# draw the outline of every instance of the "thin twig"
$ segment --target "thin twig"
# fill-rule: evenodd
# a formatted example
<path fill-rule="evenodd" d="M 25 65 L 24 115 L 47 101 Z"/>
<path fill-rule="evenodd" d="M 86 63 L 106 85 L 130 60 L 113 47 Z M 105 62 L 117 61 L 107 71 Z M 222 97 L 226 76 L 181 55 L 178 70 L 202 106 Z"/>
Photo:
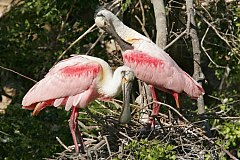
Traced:
<path fill-rule="evenodd" d="M 109 145 L 108 140 L 106 136 L 103 136 L 103 137 L 106 142 L 107 147 L 109 154 L 110 158 L 112 154 L 111 155 L 111 150 Z M 111 157 L 111 159 L 112 159 L 112 158 Z"/>
<path fill-rule="evenodd" d="M 83 38 L 89 33 L 93 30 L 96 25 L 97 24 L 94 24 L 86 31 L 73 42 L 69 45 L 69 46 L 57 59 L 55 63 L 55 64 L 62 58 L 65 53 L 66 55 L 66 52 L 70 49 L 78 42 Z"/>
<path fill-rule="evenodd" d="M 58 137 L 56 137 L 57 140 L 60 144 L 61 145 L 68 151 L 71 152 L 73 151 L 67 147 Z"/>
<path fill-rule="evenodd" d="M 206 49 L 203 45 L 204 40 L 209 30 L 209 27 L 208 27 L 205 32 L 202 38 L 201 43 L 201 47 L 208 58 L 217 68 L 225 68 L 227 67 L 216 64 L 213 60 L 209 55 L 210 54 L 208 54 Z"/>
<path fill-rule="evenodd" d="M 180 112 L 173 107 L 167 104 L 160 102 L 153 101 L 155 102 L 153 103 L 159 103 L 157 104 L 163 105 L 171 109 L 179 115 L 185 122 L 190 123 Z"/>
<path fill-rule="evenodd" d="M 96 41 L 92 44 L 90 48 L 86 53 L 87 56 L 90 52 L 97 44 L 100 40 L 104 34 L 104 32 L 102 32 L 98 37 Z"/>
<path fill-rule="evenodd" d="M 163 48 L 163 50 L 165 50 L 175 43 L 178 39 L 179 39 L 188 32 L 186 31 L 188 30 L 184 30 L 181 34 L 176 37 L 176 38 Z"/>
<path fill-rule="evenodd" d="M 229 40 L 227 40 L 222 36 L 221 35 L 217 29 L 214 27 L 216 26 L 214 26 L 209 22 L 208 21 L 203 15 L 197 12 L 198 14 L 203 20 L 207 25 L 208 23 L 208 27 L 209 26 L 213 29 L 220 39 L 222 39 L 228 46 L 228 47 L 232 48 L 228 41 Z"/>
<path fill-rule="evenodd" d="M 36 83 L 37 83 L 37 81 L 22 74 L 18 72 L 8 68 L 6 68 L 0 65 L 0 69 L 1 68 L 8 71 L 12 72 L 22 77 L 32 81 Z"/>
<path fill-rule="evenodd" d="M 150 38 L 150 37 L 146 30 L 144 25 L 141 21 L 137 15 L 135 15 L 135 17 L 140 24 L 141 26 L 141 28 L 146 37 Z"/>

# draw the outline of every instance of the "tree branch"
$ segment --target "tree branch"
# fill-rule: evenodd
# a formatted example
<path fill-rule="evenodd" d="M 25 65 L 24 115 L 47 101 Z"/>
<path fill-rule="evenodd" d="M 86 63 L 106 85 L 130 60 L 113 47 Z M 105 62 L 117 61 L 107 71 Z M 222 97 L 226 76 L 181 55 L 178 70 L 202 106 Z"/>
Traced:
<path fill-rule="evenodd" d="M 156 39 L 156 43 L 160 48 L 164 48 L 166 46 L 167 42 L 167 27 L 166 18 L 164 2 L 163 0 L 151 0 L 152 4 L 153 4 L 155 16 L 156 22 L 156 28 L 157 32 Z"/>

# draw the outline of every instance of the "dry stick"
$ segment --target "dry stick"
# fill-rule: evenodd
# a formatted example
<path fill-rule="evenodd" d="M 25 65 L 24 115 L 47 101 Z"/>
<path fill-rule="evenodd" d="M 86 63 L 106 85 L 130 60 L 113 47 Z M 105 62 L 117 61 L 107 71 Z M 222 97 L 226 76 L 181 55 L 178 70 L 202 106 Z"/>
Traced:
<path fill-rule="evenodd" d="M 20 73 L 8 68 L 6 68 L 2 66 L 0 66 L 0 68 L 1 68 L 8 71 L 12 72 L 20 76 L 32 81 L 36 83 L 37 83 L 37 81 L 22 74 L 20 74 Z"/>
<path fill-rule="evenodd" d="M 120 134 L 132 141 L 133 141 L 133 139 L 129 137 L 129 136 L 124 133 L 120 131 L 119 132 Z"/>
<path fill-rule="evenodd" d="M 68 151 L 71 152 L 73 151 L 67 147 L 58 137 L 56 137 L 57 140 L 60 144 L 61 145 Z"/>
<path fill-rule="evenodd" d="M 144 34 L 149 38 L 150 38 L 148 33 L 147 32 L 143 23 L 142 21 L 141 23 L 141 21 L 136 14 L 135 17 L 140 24 L 141 26 L 141 28 Z"/>
<path fill-rule="evenodd" d="M 110 158 L 112 154 L 111 155 L 111 150 L 109 145 L 108 140 L 106 136 L 103 136 L 103 137 L 106 142 L 107 147 L 109 154 Z M 111 157 L 111 159 L 112 159 L 112 158 Z"/>
<path fill-rule="evenodd" d="M 100 40 L 104 34 L 104 32 L 102 32 L 98 37 L 96 41 L 94 42 L 90 48 L 86 53 L 87 56 L 90 52 L 97 44 Z"/>
<path fill-rule="evenodd" d="M 94 23 L 91 27 L 80 36 L 79 35 L 79 39 L 78 37 L 74 42 L 72 42 L 66 50 L 60 55 L 55 63 L 55 64 L 62 58 L 65 53 L 66 55 L 66 52 L 70 49 L 79 41 L 83 38 L 89 33 L 93 30 L 92 29 L 97 25 L 95 24 Z"/>
<path fill-rule="evenodd" d="M 118 151 L 119 152 L 116 152 L 107 158 L 106 160 L 112 159 L 112 157 L 115 157 L 113 156 L 120 154 L 118 153 L 122 153 Z"/>
<path fill-rule="evenodd" d="M 204 16 L 197 12 L 197 13 L 203 20 L 207 25 L 208 23 L 208 27 L 209 26 L 213 29 L 220 39 L 222 39 L 228 46 L 228 47 L 232 48 L 228 41 L 229 40 L 227 40 L 222 36 L 220 34 L 218 30 L 209 22 L 207 20 Z"/>
<path fill-rule="evenodd" d="M 219 89 L 221 93 L 223 86 L 223 85 L 229 75 L 229 74 L 231 70 L 228 66 L 221 66 L 215 63 L 212 59 L 207 52 L 206 48 L 203 46 L 203 43 L 206 36 L 209 30 L 210 25 L 209 27 L 208 25 L 208 28 L 207 28 L 205 33 L 201 41 L 201 47 L 206 55 L 207 55 L 208 59 L 218 68 L 224 68 L 225 70 L 225 72 L 220 84 Z"/>
<path fill-rule="evenodd" d="M 141 26 L 141 28 L 145 35 L 145 37 L 146 35 L 149 39 L 150 37 L 145 28 L 145 23 L 146 23 L 145 19 L 145 15 L 144 8 L 143 7 L 142 2 L 143 1 L 139 0 L 139 2 L 142 14 L 142 23 L 141 20 L 135 15 L 136 20 L 137 19 Z"/>
<path fill-rule="evenodd" d="M 157 102 L 155 101 L 152 103 L 157 103 L 161 105 L 163 105 L 169 108 L 178 114 L 185 122 L 190 123 L 178 110 L 171 106 L 167 104 L 161 102 Z"/>
<path fill-rule="evenodd" d="M 184 30 L 181 34 L 176 37 L 176 38 L 163 48 L 163 50 L 165 50 L 175 43 L 178 39 L 179 39 L 188 32 L 186 31 L 188 30 Z"/>
<path fill-rule="evenodd" d="M 1 18 L 7 14 L 5 13 L 8 13 L 13 7 L 19 5 L 17 4 L 21 2 L 21 0 L 12 0 L 10 1 L 0 2 L 2 6 L 6 6 L 4 10 L 0 13 L 0 18 Z"/>
<path fill-rule="evenodd" d="M 74 0 L 71 6 L 71 7 L 66 15 L 65 20 L 62 21 L 60 29 L 59 34 L 58 34 L 56 39 L 59 39 L 63 30 L 68 19 L 70 14 L 71 13 L 74 6 L 75 6 L 76 0 Z"/>
<path fill-rule="evenodd" d="M 236 160 L 240 160 L 233 155 L 227 150 L 220 145 L 216 143 L 202 133 L 198 131 L 195 131 L 200 135 L 204 138 L 204 139 L 208 141 L 214 145 L 215 145 L 221 148 L 231 159 Z"/>
<path fill-rule="evenodd" d="M 207 52 L 206 48 L 203 46 L 203 43 L 207 34 L 209 30 L 209 25 L 205 32 L 202 38 L 201 43 L 201 47 L 208 58 L 217 68 L 228 68 L 226 66 L 222 66 L 215 63 L 212 59 Z"/>

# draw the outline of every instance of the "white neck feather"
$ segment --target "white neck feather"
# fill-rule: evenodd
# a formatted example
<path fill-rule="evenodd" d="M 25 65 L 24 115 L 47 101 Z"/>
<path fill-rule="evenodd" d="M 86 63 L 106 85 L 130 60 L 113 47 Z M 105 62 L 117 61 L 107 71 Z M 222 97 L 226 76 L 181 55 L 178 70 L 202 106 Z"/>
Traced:
<path fill-rule="evenodd" d="M 110 74 L 106 74 L 103 76 L 105 76 L 102 83 L 102 87 L 100 89 L 101 94 L 107 97 L 113 97 L 117 95 L 121 92 L 121 83 L 122 79 L 121 72 L 123 69 L 123 65 L 122 67 L 118 67 L 113 74 L 114 75 Z"/>
<path fill-rule="evenodd" d="M 115 30 L 120 37 L 124 40 L 125 40 L 125 41 L 133 38 L 136 39 L 142 39 L 147 41 L 151 41 L 150 39 L 146 37 L 129 27 L 123 24 L 122 21 L 119 20 L 116 15 L 115 15 L 109 11 L 108 10 L 109 14 L 108 12 L 108 17 L 112 24 L 115 29 Z"/>

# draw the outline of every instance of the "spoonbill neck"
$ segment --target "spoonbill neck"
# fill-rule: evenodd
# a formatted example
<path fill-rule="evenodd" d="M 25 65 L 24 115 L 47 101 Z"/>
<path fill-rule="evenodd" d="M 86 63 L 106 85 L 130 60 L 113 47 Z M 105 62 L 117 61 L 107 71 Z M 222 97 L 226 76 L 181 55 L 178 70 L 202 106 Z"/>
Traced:
<path fill-rule="evenodd" d="M 121 92 L 121 84 L 122 80 L 121 71 L 118 69 L 116 69 L 114 73 L 105 77 L 103 81 L 102 87 L 101 91 L 104 96 L 109 97 L 113 97 L 117 95 Z"/>

